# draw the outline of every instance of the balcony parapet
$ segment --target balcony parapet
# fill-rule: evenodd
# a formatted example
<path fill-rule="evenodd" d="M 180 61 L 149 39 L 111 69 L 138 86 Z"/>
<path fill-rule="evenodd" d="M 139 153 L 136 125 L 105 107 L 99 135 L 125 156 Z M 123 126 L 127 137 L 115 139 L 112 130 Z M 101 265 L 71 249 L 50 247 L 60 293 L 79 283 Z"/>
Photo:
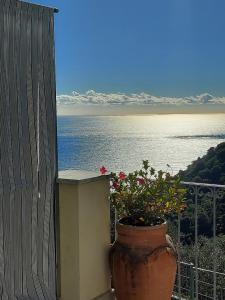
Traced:
<path fill-rule="evenodd" d="M 106 299 L 110 299 L 110 284 L 110 280 L 108 264 L 108 253 L 110 242 L 110 214 L 109 191 L 109 175 L 100 176 L 94 172 L 73 170 L 59 172 L 58 180 L 59 190 L 59 247 L 60 257 L 59 261 L 60 279 L 60 288 L 61 300 L 82 300 L 103 299 L 103 294 Z"/>

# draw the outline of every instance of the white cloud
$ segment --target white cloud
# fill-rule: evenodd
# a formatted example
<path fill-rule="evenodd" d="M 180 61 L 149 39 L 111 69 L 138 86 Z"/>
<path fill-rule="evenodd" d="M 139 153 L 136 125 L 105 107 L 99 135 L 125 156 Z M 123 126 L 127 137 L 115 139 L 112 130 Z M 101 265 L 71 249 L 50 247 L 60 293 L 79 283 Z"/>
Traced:
<path fill-rule="evenodd" d="M 200 95 L 187 97 L 158 97 L 144 92 L 140 93 L 134 93 L 130 94 L 122 93 L 103 93 L 97 92 L 93 90 L 88 90 L 87 92 L 81 93 L 74 91 L 69 95 L 57 95 L 57 103 L 60 107 L 60 105 L 101 105 L 105 106 L 126 105 L 132 106 L 133 105 L 139 105 L 141 106 L 146 105 L 150 106 L 165 105 L 177 105 L 175 106 L 184 105 L 189 105 L 193 104 L 197 105 L 212 104 L 225 104 L 225 97 L 216 97 L 210 94 L 206 93 Z"/>

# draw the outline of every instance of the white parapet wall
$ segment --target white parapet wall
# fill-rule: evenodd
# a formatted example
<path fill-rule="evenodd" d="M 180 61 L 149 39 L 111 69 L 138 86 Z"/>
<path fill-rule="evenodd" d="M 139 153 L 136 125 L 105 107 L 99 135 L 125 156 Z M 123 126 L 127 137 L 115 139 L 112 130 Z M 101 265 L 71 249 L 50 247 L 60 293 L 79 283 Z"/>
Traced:
<path fill-rule="evenodd" d="M 59 173 L 58 183 L 59 185 L 59 261 L 58 272 L 60 272 L 59 280 L 60 300 L 80 300 L 105 299 L 110 299 L 110 279 L 108 259 L 108 255 L 110 244 L 110 219 L 109 190 L 109 177 L 96 174 L 91 172 L 75 171 L 63 171 Z"/>

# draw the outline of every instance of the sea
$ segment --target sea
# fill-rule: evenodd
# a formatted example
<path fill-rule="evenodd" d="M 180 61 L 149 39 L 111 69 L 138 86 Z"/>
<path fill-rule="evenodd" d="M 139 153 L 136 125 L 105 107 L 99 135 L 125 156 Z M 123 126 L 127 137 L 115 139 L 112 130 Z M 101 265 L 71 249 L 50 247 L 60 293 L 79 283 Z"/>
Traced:
<path fill-rule="evenodd" d="M 176 174 L 180 170 L 184 170 L 191 162 L 204 155 L 210 147 L 214 147 L 220 143 L 225 141 L 225 114 L 163 114 L 159 115 L 140 115 L 118 116 L 58 116 L 58 148 L 59 170 L 68 170 L 72 169 L 81 170 L 86 170 L 99 172 L 100 166 L 105 166 L 109 172 L 117 172 L 122 170 L 128 172 L 140 168 L 142 160 L 149 160 L 150 164 L 158 170 L 169 170 L 172 174 Z"/>

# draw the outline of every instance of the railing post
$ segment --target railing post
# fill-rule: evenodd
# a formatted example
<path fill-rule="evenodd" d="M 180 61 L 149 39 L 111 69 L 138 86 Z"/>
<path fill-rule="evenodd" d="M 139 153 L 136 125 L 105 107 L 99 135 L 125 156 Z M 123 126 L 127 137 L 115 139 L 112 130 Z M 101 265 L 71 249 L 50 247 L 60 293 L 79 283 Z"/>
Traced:
<path fill-rule="evenodd" d="M 178 214 L 178 245 L 177 249 L 178 253 L 178 271 L 177 269 L 178 273 L 178 290 L 179 300 L 181 300 L 181 257 L 180 253 L 181 241 L 181 216 L 182 215 Z"/>
<path fill-rule="evenodd" d="M 114 222 L 114 235 L 116 241 L 117 238 L 117 232 L 116 227 L 118 219 L 118 216 L 116 208 L 115 210 L 114 219 L 115 217 Z"/>
<path fill-rule="evenodd" d="M 195 294 L 196 300 L 198 300 L 199 293 L 198 292 L 198 282 L 199 278 L 198 273 L 198 257 L 199 253 L 198 244 L 198 201 L 199 187 L 197 186 L 194 187 L 195 200 L 194 205 L 195 203 L 195 217 L 194 215 L 195 221 L 195 241 L 194 245 L 195 249 Z"/>
<path fill-rule="evenodd" d="M 194 287 L 195 277 L 194 268 L 194 264 L 191 263 L 190 266 L 190 300 L 194 300 L 195 286 Z"/>
<path fill-rule="evenodd" d="M 216 252 L 216 214 L 217 202 L 216 204 L 217 197 L 216 192 L 216 188 L 214 187 L 212 191 L 213 191 L 213 298 L 216 299 L 217 297 L 217 278 L 216 271 L 217 267 L 216 265 L 217 261 Z"/>

